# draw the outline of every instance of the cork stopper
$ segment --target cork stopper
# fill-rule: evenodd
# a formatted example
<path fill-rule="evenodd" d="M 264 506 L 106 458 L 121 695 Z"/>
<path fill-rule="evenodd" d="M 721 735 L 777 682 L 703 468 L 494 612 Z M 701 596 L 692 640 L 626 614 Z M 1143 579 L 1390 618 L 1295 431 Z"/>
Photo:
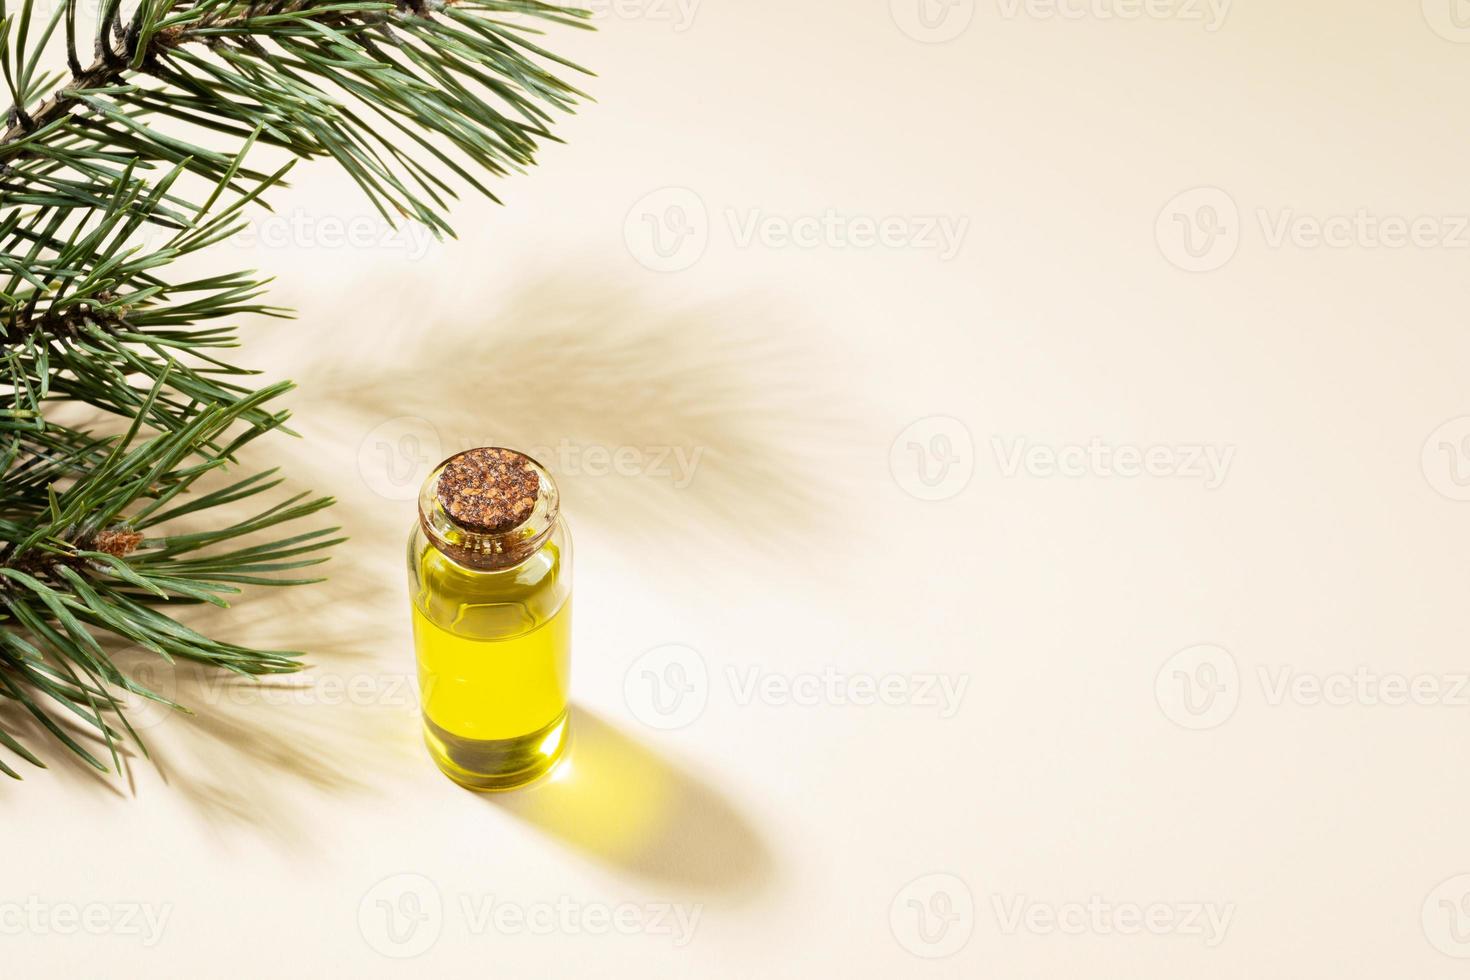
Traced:
<path fill-rule="evenodd" d="M 483 534 L 502 534 L 520 526 L 533 512 L 540 490 L 540 476 L 532 460 L 523 454 L 500 448 L 482 448 L 468 451 L 452 458 L 445 466 L 438 482 L 437 497 L 453 521 L 465 530 Z"/>
<path fill-rule="evenodd" d="M 482 571 L 510 568 L 536 553 L 551 536 L 558 522 L 559 494 L 549 472 L 532 458 L 510 449 L 488 447 L 465 451 L 441 463 L 427 480 L 419 496 L 420 525 L 434 547 L 459 564 Z"/>

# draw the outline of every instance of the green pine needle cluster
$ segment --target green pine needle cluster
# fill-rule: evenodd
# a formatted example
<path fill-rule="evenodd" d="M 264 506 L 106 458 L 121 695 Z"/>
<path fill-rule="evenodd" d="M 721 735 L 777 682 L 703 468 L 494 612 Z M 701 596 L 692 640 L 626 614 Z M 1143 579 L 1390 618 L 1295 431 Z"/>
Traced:
<path fill-rule="evenodd" d="M 98 770 L 121 769 L 120 745 L 138 740 L 121 708 L 126 695 L 170 703 L 116 665 L 119 646 L 254 676 L 296 670 L 299 652 L 256 650 L 208 638 L 167 614 L 177 604 L 225 604 L 244 585 L 302 584 L 336 541 L 334 528 L 294 529 L 332 501 L 307 495 L 274 500 L 275 471 L 229 476 L 243 445 L 285 426 L 289 414 L 278 404 L 289 383 L 259 387 L 221 352 L 236 345 L 233 320 L 246 314 L 288 315 L 260 301 L 266 281 L 251 271 L 174 275 L 174 263 L 243 231 L 249 210 L 303 158 L 330 156 L 353 177 L 387 221 L 416 220 L 447 236 L 446 211 L 460 185 L 491 195 L 485 180 L 527 167 L 557 113 L 570 110 L 581 94 L 556 74 L 574 66 L 534 43 L 546 25 L 586 26 L 586 12 L 528 0 L 135 0 L 100 0 L 100 8 L 75 0 L 0 0 L 0 66 L 11 101 L 0 144 L 0 744 L 28 763 L 43 764 L 19 736 L 25 716 Z M 210 512 L 248 500 L 254 516 L 225 523 Z M 263 147 L 278 147 L 276 169 L 251 167 Z M 74 427 L 77 416 L 120 419 L 116 426 Z M 0 755 L 0 772 L 19 777 Z"/>

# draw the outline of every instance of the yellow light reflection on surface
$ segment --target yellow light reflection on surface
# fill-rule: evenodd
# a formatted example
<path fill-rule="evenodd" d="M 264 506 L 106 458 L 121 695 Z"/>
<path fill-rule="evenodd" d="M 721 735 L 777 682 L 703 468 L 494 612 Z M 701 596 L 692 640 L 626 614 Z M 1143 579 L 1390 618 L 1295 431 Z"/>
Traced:
<path fill-rule="evenodd" d="M 585 709 L 573 709 L 569 750 L 546 778 L 520 791 L 489 797 L 493 803 L 593 858 L 651 878 L 725 888 L 750 885 L 765 877 L 769 862 L 763 845 L 748 823 L 717 792 Z M 555 751 L 565 733 L 561 728 L 547 737 L 543 750 Z"/>
<path fill-rule="evenodd" d="M 573 767 L 573 763 L 570 756 L 565 756 L 556 763 L 550 773 L 545 777 L 548 782 L 555 782 L 570 778 Z"/>

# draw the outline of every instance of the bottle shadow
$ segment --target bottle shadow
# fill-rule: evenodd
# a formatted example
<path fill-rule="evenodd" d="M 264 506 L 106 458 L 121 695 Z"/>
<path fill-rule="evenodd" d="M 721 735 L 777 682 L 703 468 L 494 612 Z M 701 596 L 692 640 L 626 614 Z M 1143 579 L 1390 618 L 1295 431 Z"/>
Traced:
<path fill-rule="evenodd" d="M 485 795 L 489 803 L 601 864 L 652 882 L 729 895 L 747 895 L 763 889 L 772 874 L 772 861 L 766 845 L 751 823 L 716 790 L 588 709 L 572 707 L 572 741 L 566 757 L 541 781 L 516 792 Z"/>

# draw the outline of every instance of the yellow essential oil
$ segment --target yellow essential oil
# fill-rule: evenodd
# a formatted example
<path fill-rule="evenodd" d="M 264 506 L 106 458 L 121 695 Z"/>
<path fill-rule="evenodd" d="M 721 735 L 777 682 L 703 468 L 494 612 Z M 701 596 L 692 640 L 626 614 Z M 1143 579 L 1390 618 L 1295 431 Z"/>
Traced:
<path fill-rule="evenodd" d="M 476 790 L 511 789 L 547 773 L 564 752 L 568 741 L 568 702 L 571 640 L 570 541 L 558 512 L 558 495 L 548 473 L 530 458 L 508 450 L 483 448 L 450 458 L 431 475 L 420 498 L 420 520 L 410 540 L 409 558 L 413 624 L 426 744 L 437 766 L 457 783 Z"/>

